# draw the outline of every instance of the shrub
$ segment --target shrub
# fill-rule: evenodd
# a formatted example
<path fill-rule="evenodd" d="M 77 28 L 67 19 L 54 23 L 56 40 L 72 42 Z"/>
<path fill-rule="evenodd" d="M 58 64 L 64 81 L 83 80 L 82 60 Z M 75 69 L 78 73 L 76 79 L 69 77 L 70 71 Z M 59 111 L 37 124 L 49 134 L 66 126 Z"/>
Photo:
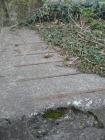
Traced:
<path fill-rule="evenodd" d="M 77 5 L 73 5 L 67 4 L 63 2 L 57 3 L 59 2 L 52 2 L 54 3 L 47 2 L 43 5 L 44 6 L 40 8 L 36 11 L 35 12 L 32 17 L 27 19 L 27 23 L 30 24 L 34 22 L 41 22 L 52 21 L 57 20 L 63 22 L 68 22 L 71 20 L 71 16 L 73 19 L 74 17 L 76 21 L 77 20 L 80 18 L 80 10 L 78 6 Z"/>
<path fill-rule="evenodd" d="M 101 22 L 96 20 L 93 20 L 90 24 L 91 29 L 105 29 L 105 25 Z"/>

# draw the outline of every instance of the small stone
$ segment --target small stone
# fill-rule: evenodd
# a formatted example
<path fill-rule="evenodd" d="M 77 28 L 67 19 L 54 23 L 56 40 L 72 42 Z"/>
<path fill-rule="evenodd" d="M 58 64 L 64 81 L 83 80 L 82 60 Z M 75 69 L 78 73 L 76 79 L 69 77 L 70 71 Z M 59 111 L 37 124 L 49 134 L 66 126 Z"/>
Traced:
<path fill-rule="evenodd" d="M 52 55 L 48 53 L 44 55 L 44 58 L 48 58 L 52 57 Z"/>

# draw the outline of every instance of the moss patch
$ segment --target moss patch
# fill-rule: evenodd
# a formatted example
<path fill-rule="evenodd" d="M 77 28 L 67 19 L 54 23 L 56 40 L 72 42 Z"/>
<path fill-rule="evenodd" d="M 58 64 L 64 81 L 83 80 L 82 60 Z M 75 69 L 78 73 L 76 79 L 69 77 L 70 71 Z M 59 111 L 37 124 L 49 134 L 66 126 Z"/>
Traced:
<path fill-rule="evenodd" d="M 47 111 L 43 114 L 43 118 L 50 119 L 58 119 L 64 116 L 64 115 L 67 110 L 66 108 L 59 108 L 55 110 L 53 110 L 51 109 Z"/>

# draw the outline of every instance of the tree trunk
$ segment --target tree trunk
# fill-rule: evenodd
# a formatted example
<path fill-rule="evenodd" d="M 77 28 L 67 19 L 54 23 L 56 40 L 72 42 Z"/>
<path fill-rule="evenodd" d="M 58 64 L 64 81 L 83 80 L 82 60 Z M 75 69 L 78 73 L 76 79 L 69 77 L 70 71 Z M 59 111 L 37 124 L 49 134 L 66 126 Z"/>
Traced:
<path fill-rule="evenodd" d="M 1 0 L 1 4 L 6 18 L 9 18 L 9 15 L 7 7 L 6 2 L 5 0 Z"/>

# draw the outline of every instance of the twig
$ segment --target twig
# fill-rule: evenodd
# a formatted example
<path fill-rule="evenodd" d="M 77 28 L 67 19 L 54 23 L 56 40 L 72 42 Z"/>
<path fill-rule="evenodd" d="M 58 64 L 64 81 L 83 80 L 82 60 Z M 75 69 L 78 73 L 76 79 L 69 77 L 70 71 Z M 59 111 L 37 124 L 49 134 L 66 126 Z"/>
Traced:
<path fill-rule="evenodd" d="M 97 44 L 103 46 L 104 44 L 101 43 L 91 39 L 91 40 L 89 40 L 85 38 L 84 37 L 87 37 L 86 35 L 80 32 L 77 32 L 80 38 L 81 37 L 82 39 L 85 39 L 86 41 L 88 41 L 88 42 L 92 42 L 92 43 Z M 83 38 L 82 36 L 84 36 Z M 81 35 L 83 35 L 81 36 Z"/>
<path fill-rule="evenodd" d="M 19 24 L 18 22 L 17 24 L 10 26 L 9 29 L 10 30 L 18 26 Z"/>

